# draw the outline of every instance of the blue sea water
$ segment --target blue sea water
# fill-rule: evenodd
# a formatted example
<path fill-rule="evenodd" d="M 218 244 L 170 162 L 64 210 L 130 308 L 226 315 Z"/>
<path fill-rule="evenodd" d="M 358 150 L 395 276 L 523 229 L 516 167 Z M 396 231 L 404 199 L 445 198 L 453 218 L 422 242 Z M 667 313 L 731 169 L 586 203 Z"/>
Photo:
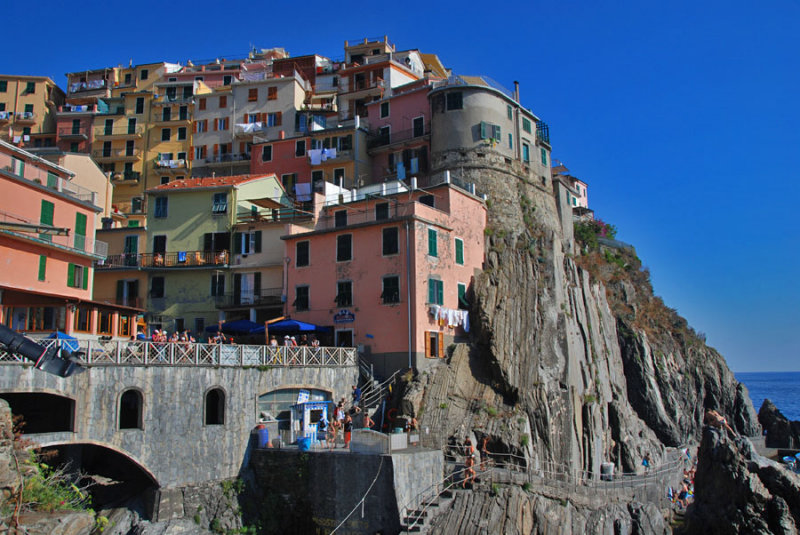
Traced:
<path fill-rule="evenodd" d="M 735 374 L 736 379 L 744 384 L 749 391 L 756 413 L 760 408 L 765 398 L 769 399 L 788 420 L 800 420 L 800 372 L 749 372 Z"/>

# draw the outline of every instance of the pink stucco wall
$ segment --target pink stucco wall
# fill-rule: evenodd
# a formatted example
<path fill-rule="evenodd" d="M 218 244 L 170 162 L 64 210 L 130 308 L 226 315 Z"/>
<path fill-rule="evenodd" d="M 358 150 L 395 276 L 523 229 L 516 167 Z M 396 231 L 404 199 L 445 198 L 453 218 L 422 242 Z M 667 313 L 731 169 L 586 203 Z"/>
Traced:
<path fill-rule="evenodd" d="M 282 174 L 297 173 L 297 183 L 310 183 L 311 175 L 311 168 L 308 156 L 295 157 L 296 140 L 306 139 L 306 154 L 310 146 L 310 137 L 294 137 L 294 138 L 274 140 L 268 143 L 253 145 L 252 150 L 251 166 L 250 173 L 254 175 L 267 174 L 275 174 L 280 181 Z M 262 161 L 262 149 L 263 145 L 272 145 L 272 160 L 267 162 Z"/>

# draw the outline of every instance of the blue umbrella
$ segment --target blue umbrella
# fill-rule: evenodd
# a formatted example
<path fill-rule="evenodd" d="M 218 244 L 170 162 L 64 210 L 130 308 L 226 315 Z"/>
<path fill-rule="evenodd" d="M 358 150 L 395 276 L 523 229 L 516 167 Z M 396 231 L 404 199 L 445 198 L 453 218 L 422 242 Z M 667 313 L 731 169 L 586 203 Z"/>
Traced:
<path fill-rule="evenodd" d="M 52 339 L 59 340 L 61 348 L 71 352 L 75 352 L 79 350 L 79 346 L 78 339 L 70 335 L 68 335 L 57 330 L 49 335 L 46 339 Z"/>
<path fill-rule="evenodd" d="M 285 319 L 268 325 L 269 333 L 298 332 L 329 332 L 331 328 L 327 327 L 319 326 L 313 324 L 291 319 Z M 260 332 L 264 332 L 264 327 L 260 327 Z"/>

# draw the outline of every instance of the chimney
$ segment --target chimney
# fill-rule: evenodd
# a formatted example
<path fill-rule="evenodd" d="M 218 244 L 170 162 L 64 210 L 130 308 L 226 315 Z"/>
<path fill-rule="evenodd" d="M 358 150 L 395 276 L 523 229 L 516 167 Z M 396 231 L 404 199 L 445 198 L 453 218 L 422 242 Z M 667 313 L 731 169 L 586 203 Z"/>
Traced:
<path fill-rule="evenodd" d="M 281 130 L 279 133 L 279 139 L 281 140 L 285 139 L 285 131 Z"/>
<path fill-rule="evenodd" d="M 519 83 L 518 81 L 514 81 L 514 93 L 513 97 L 516 102 L 519 103 L 520 99 L 519 98 Z"/>

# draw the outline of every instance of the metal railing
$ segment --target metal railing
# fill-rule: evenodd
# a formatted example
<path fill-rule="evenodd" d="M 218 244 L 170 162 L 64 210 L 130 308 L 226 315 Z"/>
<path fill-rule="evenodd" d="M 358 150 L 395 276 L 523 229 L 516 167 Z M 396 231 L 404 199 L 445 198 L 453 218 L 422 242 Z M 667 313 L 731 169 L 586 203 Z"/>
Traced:
<path fill-rule="evenodd" d="M 135 148 L 129 150 L 126 148 L 119 148 L 121 149 L 101 150 L 93 151 L 92 156 L 96 159 L 113 159 L 136 158 L 140 156 L 142 150 Z"/>
<path fill-rule="evenodd" d="M 68 137 L 79 137 L 88 138 L 88 132 L 91 127 L 87 126 L 76 129 L 72 127 L 59 128 L 58 133 L 59 137 L 67 138 Z"/>
<path fill-rule="evenodd" d="M 110 129 L 103 127 L 97 127 L 94 131 L 96 137 L 111 136 L 141 136 L 144 130 L 142 125 L 138 125 L 132 128 L 129 126 L 122 126 Z"/>
<path fill-rule="evenodd" d="M 426 122 L 421 129 L 411 129 L 399 131 L 385 132 L 383 133 L 379 131 L 372 133 L 372 138 L 367 141 L 367 149 L 372 149 L 405 141 L 421 138 L 430 133 L 430 124 Z"/>
<path fill-rule="evenodd" d="M 240 306 L 252 306 L 281 305 L 282 288 L 263 288 L 248 294 L 235 294 L 231 293 L 222 295 L 215 296 L 215 306 L 221 308 Z"/>
<path fill-rule="evenodd" d="M 126 253 L 107 256 L 104 260 L 95 263 L 95 269 L 132 268 L 142 267 L 155 268 L 176 268 L 226 265 L 230 257 L 229 252 L 225 250 L 216 252 L 210 251 L 185 251 L 162 253 Z"/>
<path fill-rule="evenodd" d="M 356 348 L 325 347 L 277 347 L 250 345 L 225 345 L 194 343 L 160 343 L 145 341 L 121 341 L 69 340 L 72 346 L 77 345 L 79 350 L 75 354 L 82 364 L 89 366 L 183 366 L 205 367 L 218 366 L 243 367 L 258 366 L 283 367 L 335 367 L 356 366 L 357 360 Z M 10 352 L 5 348 L 0 348 L 0 365 L 31 365 L 30 361 L 24 357 Z M 36 340 L 45 347 L 62 342 L 57 340 Z"/>
<path fill-rule="evenodd" d="M 206 163 L 210 164 L 221 163 L 247 161 L 251 160 L 251 154 L 245 154 L 226 154 L 218 155 L 206 158 Z"/>
<path fill-rule="evenodd" d="M 16 122 L 34 122 L 36 119 L 36 114 L 33 112 L 16 112 Z"/>
<path fill-rule="evenodd" d="M 183 169 L 187 167 L 187 161 L 184 159 L 170 159 L 172 160 L 155 159 L 154 164 L 157 169 Z"/>

